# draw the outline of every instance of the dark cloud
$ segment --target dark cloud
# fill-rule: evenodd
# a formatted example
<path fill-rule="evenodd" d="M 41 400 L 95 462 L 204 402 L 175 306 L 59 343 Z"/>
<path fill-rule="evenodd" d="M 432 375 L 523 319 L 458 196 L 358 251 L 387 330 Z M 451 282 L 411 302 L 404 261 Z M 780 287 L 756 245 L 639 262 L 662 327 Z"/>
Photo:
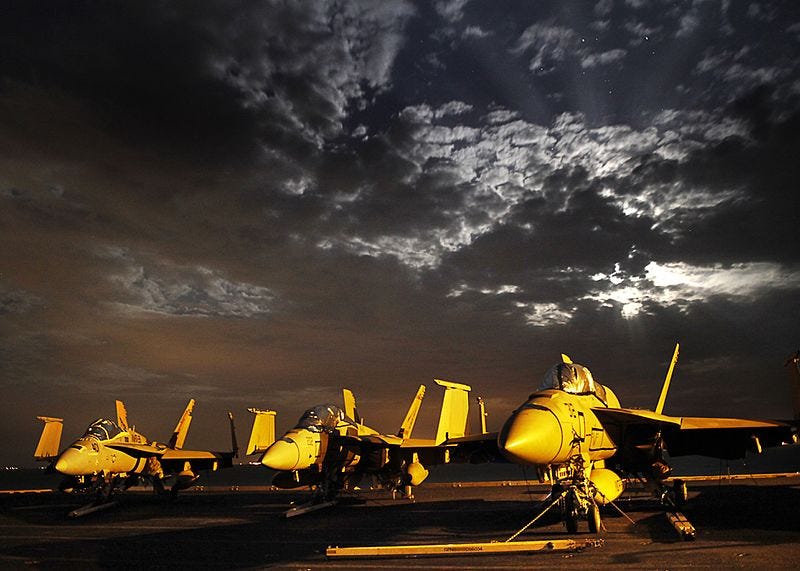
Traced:
<path fill-rule="evenodd" d="M 402 29 L 414 10 L 401 2 L 379 7 L 364 3 L 352 3 L 340 9 L 332 2 L 281 3 L 243 2 L 233 8 L 225 2 L 203 2 L 201 6 L 169 6 L 156 2 L 127 3 L 19 2 L 8 7 L 2 30 L 5 45 L 2 76 L 64 91 L 90 102 L 99 124 L 136 142 L 178 154 L 186 148 L 205 154 L 206 160 L 254 152 L 259 141 L 300 155 L 324 140 L 339 133 L 348 105 L 357 104 L 367 91 L 388 87 L 391 62 L 403 42 Z"/>
<path fill-rule="evenodd" d="M 649 185 L 682 185 L 690 188 L 701 189 L 720 196 L 731 190 L 738 191 L 698 217 L 685 209 L 677 208 L 672 223 L 675 229 L 674 240 L 669 254 L 698 263 L 773 260 L 789 264 L 797 264 L 796 240 L 800 211 L 793 197 L 800 172 L 792 159 L 800 150 L 798 131 L 800 117 L 794 109 L 790 115 L 779 120 L 769 119 L 768 112 L 777 108 L 765 101 L 764 94 L 771 92 L 766 87 L 732 104 L 737 116 L 744 118 L 748 125 L 748 138 L 732 136 L 717 143 L 692 151 L 682 162 L 653 156 L 642 157 L 626 184 L 631 186 L 624 191 L 637 193 Z"/>
<path fill-rule="evenodd" d="M 28 314 L 43 303 L 43 300 L 37 296 L 25 291 L 19 290 L 6 292 L 4 288 L 0 288 L 0 315 L 7 314 Z"/>
<path fill-rule="evenodd" d="M 401 422 L 395 402 L 435 375 L 469 383 L 487 398 L 496 423 L 527 393 L 562 350 L 591 367 L 596 377 L 614 386 L 626 405 L 652 406 L 675 340 L 684 345 L 669 410 L 698 414 L 785 414 L 782 394 L 756 394 L 754 379 L 781 381 L 783 357 L 796 346 L 798 271 L 798 123 L 796 9 L 785 4 L 761 3 L 758 11 L 732 3 L 660 3 L 302 2 L 233 3 L 5 2 L 0 20 L 0 336 L 3 432 L 35 444 L 35 414 L 73 415 L 70 436 L 124 397 L 141 426 L 168 433 L 188 397 L 198 397 L 197 445 L 215 441 L 226 409 L 257 405 L 278 408 L 281 428 L 316 401 L 336 401 L 341 386 L 350 386 L 387 429 Z M 19 447 L 3 456 L 23 463 L 29 454 Z"/>

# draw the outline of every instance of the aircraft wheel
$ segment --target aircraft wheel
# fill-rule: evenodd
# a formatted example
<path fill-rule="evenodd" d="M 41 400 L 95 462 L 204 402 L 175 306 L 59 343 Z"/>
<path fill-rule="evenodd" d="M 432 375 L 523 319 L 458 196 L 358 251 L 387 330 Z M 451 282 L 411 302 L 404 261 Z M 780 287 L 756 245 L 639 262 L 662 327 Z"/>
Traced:
<path fill-rule="evenodd" d="M 688 491 L 686 482 L 680 479 L 676 479 L 673 483 L 674 501 L 676 508 L 682 508 L 685 504 L 688 498 Z"/>
<path fill-rule="evenodd" d="M 576 500 L 570 492 L 565 499 L 563 517 L 567 532 L 571 534 L 577 533 L 578 529 L 578 515 L 576 503 Z"/>
<path fill-rule="evenodd" d="M 596 534 L 601 531 L 601 519 L 599 507 L 593 503 L 589 509 L 587 514 L 588 520 L 588 528 L 590 533 Z"/>
<path fill-rule="evenodd" d="M 567 532 L 571 534 L 577 533 L 578 529 L 578 519 L 577 515 L 573 513 L 568 513 L 565 518 L 565 523 Z"/>

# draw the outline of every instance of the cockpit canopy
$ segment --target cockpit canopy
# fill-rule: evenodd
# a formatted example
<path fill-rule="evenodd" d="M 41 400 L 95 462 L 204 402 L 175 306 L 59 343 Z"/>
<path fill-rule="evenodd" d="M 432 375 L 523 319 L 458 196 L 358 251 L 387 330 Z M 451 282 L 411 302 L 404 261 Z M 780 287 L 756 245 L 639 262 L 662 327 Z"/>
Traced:
<path fill-rule="evenodd" d="M 573 363 L 558 363 L 550 368 L 543 379 L 541 384 L 538 390 L 554 389 L 573 394 L 594 394 L 600 398 L 603 402 L 606 402 L 605 388 L 599 383 L 595 382 L 589 369 L 579 364 Z"/>
<path fill-rule="evenodd" d="M 92 437 L 101 440 L 109 440 L 124 431 L 117 425 L 117 424 L 110 420 L 106 419 L 96 419 L 87 429 L 83 437 Z"/>
<path fill-rule="evenodd" d="M 311 408 L 304 412 L 297 423 L 296 428 L 301 428 L 306 429 L 312 432 L 331 432 L 335 430 L 340 421 L 345 421 L 345 416 L 344 411 L 337 406 L 332 404 L 322 404 Z"/>

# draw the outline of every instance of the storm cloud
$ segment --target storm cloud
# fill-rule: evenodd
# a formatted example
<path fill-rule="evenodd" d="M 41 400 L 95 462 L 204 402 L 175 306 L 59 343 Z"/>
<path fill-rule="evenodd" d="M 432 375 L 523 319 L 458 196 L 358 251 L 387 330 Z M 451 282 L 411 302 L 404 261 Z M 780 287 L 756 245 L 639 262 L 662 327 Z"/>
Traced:
<path fill-rule="evenodd" d="M 668 407 L 675 413 L 786 417 L 782 361 L 797 346 L 800 280 L 798 191 L 800 150 L 799 13 L 792 3 L 599 2 L 595 3 L 458 2 L 201 2 L 190 5 L 155 2 L 3 2 L 0 37 L 0 381 L 5 391 L 2 431 L 34 446 L 37 414 L 69 417 L 66 432 L 76 434 L 121 397 L 148 435 L 163 437 L 189 397 L 199 401 L 192 437 L 198 446 L 226 442 L 222 412 L 252 406 L 276 408 L 282 427 L 317 401 L 337 401 L 343 385 L 356 390 L 367 418 L 385 418 L 387 431 L 400 422 L 397 405 L 433 376 L 467 382 L 486 398 L 495 425 L 521 400 L 563 350 L 633 406 L 652 406 L 675 340 L 684 347 Z M 26 462 L 25 450 L 3 450 L 7 462 Z"/>

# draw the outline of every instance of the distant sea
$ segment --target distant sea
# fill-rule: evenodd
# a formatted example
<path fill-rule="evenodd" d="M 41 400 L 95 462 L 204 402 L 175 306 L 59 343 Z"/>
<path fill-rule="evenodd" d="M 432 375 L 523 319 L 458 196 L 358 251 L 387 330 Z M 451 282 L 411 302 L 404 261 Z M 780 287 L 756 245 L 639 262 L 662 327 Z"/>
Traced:
<path fill-rule="evenodd" d="M 669 460 L 674 476 L 718 476 L 776 473 L 800 473 L 800 445 L 768 449 L 761 455 L 749 455 L 743 460 L 723 461 L 699 456 L 677 457 Z M 477 465 L 455 464 L 430 467 L 430 475 L 425 482 L 457 482 L 537 480 L 535 470 L 511 464 L 494 463 Z M 270 486 L 274 472 L 259 466 L 245 464 L 222 470 L 201 472 L 197 485 L 233 487 L 238 486 Z M 7 469 L 0 469 L 0 490 L 33 489 L 57 489 L 62 479 L 60 475 L 46 473 L 44 469 Z"/>

